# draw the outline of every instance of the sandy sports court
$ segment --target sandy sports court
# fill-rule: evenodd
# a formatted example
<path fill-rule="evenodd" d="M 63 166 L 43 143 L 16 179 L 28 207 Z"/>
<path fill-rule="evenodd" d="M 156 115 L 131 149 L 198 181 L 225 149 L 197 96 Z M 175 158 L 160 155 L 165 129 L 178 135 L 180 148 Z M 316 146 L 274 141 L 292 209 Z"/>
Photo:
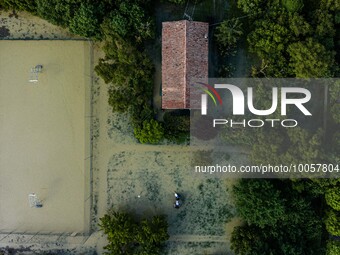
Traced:
<path fill-rule="evenodd" d="M 24 41 L 0 41 L 0 198 L 0 232 L 33 233 L 70 233 L 74 232 L 83 233 L 89 231 L 90 213 L 90 117 L 91 59 L 91 46 L 89 42 L 81 41 Z M 27 195 L 34 191 L 43 202 L 43 208 L 30 208 Z M 38 83 L 29 83 L 30 75 L 30 69 L 40 63 L 43 67 Z"/>

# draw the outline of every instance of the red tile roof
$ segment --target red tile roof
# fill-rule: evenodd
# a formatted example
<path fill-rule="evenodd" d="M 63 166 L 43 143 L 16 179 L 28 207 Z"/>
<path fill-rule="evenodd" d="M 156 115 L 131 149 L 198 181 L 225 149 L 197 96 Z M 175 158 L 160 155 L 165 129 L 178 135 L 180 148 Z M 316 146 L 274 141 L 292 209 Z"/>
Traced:
<path fill-rule="evenodd" d="M 163 22 L 162 33 L 162 109 L 190 109 L 190 82 L 194 79 L 202 78 L 207 79 L 208 75 L 208 38 L 207 38 L 209 27 L 208 23 L 183 20 L 181 21 L 167 22 Z"/>

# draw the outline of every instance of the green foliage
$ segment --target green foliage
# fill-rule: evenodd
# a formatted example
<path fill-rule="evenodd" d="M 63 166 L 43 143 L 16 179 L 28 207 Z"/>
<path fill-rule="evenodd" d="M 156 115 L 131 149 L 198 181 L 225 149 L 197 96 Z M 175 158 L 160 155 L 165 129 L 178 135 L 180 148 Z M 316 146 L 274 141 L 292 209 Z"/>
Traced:
<path fill-rule="evenodd" d="M 26 11 L 30 12 L 34 14 L 36 13 L 36 5 L 35 0 L 0 0 L 0 7 L 4 8 L 6 10 L 14 9 L 15 10 Z"/>
<path fill-rule="evenodd" d="M 151 248 L 154 244 L 161 243 L 167 240 L 169 237 L 167 230 L 168 225 L 166 220 L 164 216 L 155 216 L 150 220 L 145 219 L 140 222 L 140 227 L 142 231 L 139 231 L 138 235 L 137 236 L 138 243 L 139 243 L 146 246 Z"/>
<path fill-rule="evenodd" d="M 134 134 L 136 138 L 139 142 L 144 143 L 156 144 L 160 142 L 163 139 L 164 135 L 164 129 L 162 123 L 155 121 L 157 120 L 150 119 L 152 120 L 147 120 L 143 121 L 143 123 L 142 127 L 135 127 L 134 130 Z"/>
<path fill-rule="evenodd" d="M 165 138 L 171 141 L 177 142 L 178 143 L 182 143 L 186 141 L 189 137 L 190 131 L 190 115 L 188 114 L 184 115 L 173 113 L 169 112 L 171 113 L 165 113 L 163 118 L 164 120 L 164 124 Z"/>
<path fill-rule="evenodd" d="M 108 250 L 107 254 L 142 254 L 155 255 L 160 254 L 161 248 L 161 244 L 169 238 L 167 231 L 168 225 L 165 216 L 155 216 L 150 219 L 143 219 L 139 222 L 134 220 L 134 218 L 128 213 L 117 212 L 113 211 L 101 218 L 99 226 L 106 235 L 109 243 L 104 249 Z"/>
<path fill-rule="evenodd" d="M 280 255 L 297 255 L 312 254 L 317 255 L 322 254 L 323 249 L 321 241 L 322 233 L 322 222 L 316 213 L 316 209 L 312 207 L 314 196 L 309 196 L 306 190 L 299 194 L 290 184 L 290 181 L 251 179 L 242 179 L 234 188 L 234 196 L 236 207 L 242 218 L 246 223 L 242 226 L 234 228 L 231 238 L 231 247 L 236 254 L 245 255 L 271 254 Z M 269 213 L 269 219 L 262 219 L 268 215 Z"/>
<path fill-rule="evenodd" d="M 297 78 L 314 78 L 327 77 L 331 76 L 330 69 L 333 64 L 333 53 L 326 51 L 325 47 L 311 38 L 309 38 L 304 42 L 299 42 L 291 44 L 288 49 L 291 59 L 290 65 L 292 68 L 293 72 Z"/>
<path fill-rule="evenodd" d="M 320 3 L 321 9 L 335 11 L 339 11 L 340 9 L 340 2 L 337 0 L 320 0 Z"/>
<path fill-rule="evenodd" d="M 340 82 L 338 81 L 337 81 L 329 87 L 330 103 L 330 112 L 333 119 L 336 123 L 340 124 Z"/>
<path fill-rule="evenodd" d="M 115 75 L 115 65 L 111 63 L 107 62 L 103 59 L 99 59 L 99 64 L 95 66 L 95 69 L 94 69 L 98 76 L 99 76 L 103 79 L 105 83 L 109 83 L 114 79 Z"/>
<path fill-rule="evenodd" d="M 270 226 L 274 225 L 279 221 L 283 219 L 285 213 L 284 206 L 284 202 L 280 196 L 280 192 L 276 190 L 271 182 L 264 180 L 256 180 L 258 179 L 248 180 L 242 179 L 234 188 L 235 203 L 239 214 L 248 224 L 256 224 L 261 227 Z"/>
<path fill-rule="evenodd" d="M 112 11 L 108 17 L 104 19 L 102 26 L 103 34 L 108 38 L 113 38 L 118 35 L 125 39 L 131 39 L 137 42 L 141 42 L 146 39 L 153 37 L 153 23 L 150 17 L 147 16 L 144 9 L 137 2 L 121 1 L 118 5 L 116 10 Z"/>
<path fill-rule="evenodd" d="M 263 132 L 259 132 L 256 138 L 256 142 L 252 148 L 251 157 L 253 163 L 258 164 L 291 164 L 321 162 L 324 160 L 324 155 L 322 147 L 322 130 L 312 133 L 304 129 L 297 127 L 289 130 L 279 129 L 274 129 Z"/>
<path fill-rule="evenodd" d="M 248 41 L 251 45 L 251 51 L 258 54 L 261 58 L 269 58 L 275 54 L 274 56 L 280 56 L 285 49 L 285 45 L 291 40 L 290 36 L 289 31 L 285 26 L 272 21 L 266 20 L 260 20 L 256 22 L 256 29 L 248 36 Z"/>
<path fill-rule="evenodd" d="M 314 34 L 315 38 L 319 41 L 319 43 L 323 44 L 326 49 L 330 50 L 334 49 L 334 42 L 336 38 L 333 37 L 336 35 L 335 22 L 335 18 L 333 13 L 331 13 L 324 9 L 318 9 L 320 10 L 316 10 L 313 16 L 313 20 L 312 22 L 315 28 L 314 30 Z"/>
<path fill-rule="evenodd" d="M 329 233 L 334 236 L 340 236 L 340 213 L 339 211 L 331 210 L 326 213 L 326 217 L 325 222 L 326 228 Z"/>
<path fill-rule="evenodd" d="M 152 37 L 153 33 L 152 31 L 153 27 L 150 19 L 141 5 L 137 2 L 131 3 L 123 1 L 117 3 L 117 8 L 106 17 L 101 25 L 103 36 L 106 42 L 103 48 L 105 54 L 105 58 L 101 59 L 95 69 L 98 75 L 103 78 L 105 82 L 110 84 L 109 93 L 109 105 L 112 106 L 113 111 L 122 112 L 129 112 L 131 123 L 134 129 L 134 133 L 137 139 L 143 143 L 156 143 L 163 139 L 164 133 L 162 125 L 154 120 L 154 112 L 150 103 L 152 98 L 153 78 L 152 78 L 154 69 L 151 61 L 144 51 L 144 48 L 141 42 L 146 39 Z"/>
<path fill-rule="evenodd" d="M 153 84 L 152 82 L 153 66 L 150 60 L 146 55 L 146 54 L 139 51 L 129 43 L 119 37 L 111 41 L 107 41 L 104 47 L 104 50 L 106 54 L 106 58 L 100 60 L 98 65 L 95 68 L 96 73 L 107 83 L 111 84 L 109 91 L 109 104 L 113 107 L 113 111 L 124 112 L 131 110 L 130 108 L 136 105 L 140 106 L 148 104 L 149 99 L 152 97 L 152 88 Z"/>
<path fill-rule="evenodd" d="M 300 232 L 303 229 L 296 229 L 290 228 L 286 230 L 286 229 L 278 227 L 274 233 L 272 233 L 273 229 L 271 228 L 260 228 L 256 226 L 246 224 L 242 226 L 236 227 L 232 233 L 231 238 L 231 249 L 238 255 L 257 255 L 261 254 L 280 255 L 300 255 L 309 254 L 318 255 L 322 254 L 322 249 L 314 247 L 313 248 L 307 245 L 312 241 L 307 238 L 306 240 L 305 235 L 299 236 L 292 234 L 298 239 L 292 239 L 295 238 L 290 236 L 292 232 L 287 231 L 287 230 Z"/>
<path fill-rule="evenodd" d="M 236 253 L 234 254 L 243 255 L 263 254 L 265 247 L 260 235 L 263 230 L 257 227 L 246 224 L 244 225 L 235 227 L 231 235 L 231 249 Z M 259 250 L 260 247 L 262 251 Z M 262 245 L 262 250 L 261 248 Z"/>
<path fill-rule="evenodd" d="M 291 163 L 304 163 L 321 162 L 323 152 L 322 151 L 321 141 L 323 136 L 322 130 L 320 129 L 315 133 L 309 133 L 306 129 L 298 128 L 294 128 L 287 131 L 289 142 L 289 146 L 282 158 L 282 162 Z"/>
<path fill-rule="evenodd" d="M 86 37 L 99 37 L 100 32 L 99 29 L 99 25 L 100 23 L 97 17 L 96 13 L 98 10 L 92 5 L 88 3 L 84 4 L 85 3 L 81 3 L 80 7 L 76 10 L 74 15 L 69 24 L 70 32 Z"/>
<path fill-rule="evenodd" d="M 151 105 L 147 103 L 145 103 L 140 105 L 136 104 L 130 107 L 130 112 L 129 110 L 131 123 L 133 127 L 140 127 L 142 126 L 144 121 L 147 120 L 153 119 L 155 115 L 155 111 Z"/>
<path fill-rule="evenodd" d="M 301 11 L 304 5 L 303 0 L 282 0 L 282 3 L 285 8 L 290 12 L 292 13 L 299 12 Z"/>
<path fill-rule="evenodd" d="M 177 4 L 183 5 L 186 1 L 187 0 L 167 0 L 170 2 Z"/>
<path fill-rule="evenodd" d="M 47 20 L 53 24 L 58 25 L 63 27 L 67 27 L 69 23 L 72 19 L 74 15 L 75 10 L 77 10 L 80 4 L 80 0 L 52 0 L 48 1 L 44 0 L 36 0 L 37 8 L 37 12 L 38 16 L 42 17 L 42 18 Z"/>
<path fill-rule="evenodd" d="M 225 131 L 223 134 L 223 140 L 227 143 L 231 145 L 245 145 L 250 146 L 254 145 L 256 141 L 256 137 L 254 129 L 240 128 L 235 128 L 231 129 L 227 128 L 229 129 L 225 129 Z"/>
<path fill-rule="evenodd" d="M 327 204 L 333 208 L 335 210 L 340 211 L 340 199 L 339 186 L 335 186 L 326 190 L 325 197 Z"/>
<path fill-rule="evenodd" d="M 264 19 L 259 19 L 254 22 L 255 29 L 249 34 L 247 40 L 249 44 L 249 50 L 257 55 L 261 59 L 263 60 L 261 69 L 265 76 L 274 77 L 286 77 L 290 75 L 290 69 L 288 65 L 288 60 L 286 54 L 288 44 L 292 41 L 292 31 L 290 31 L 287 22 L 289 16 L 285 10 L 281 9 L 275 9 L 268 12 L 268 18 Z"/>
<path fill-rule="evenodd" d="M 235 47 L 238 41 L 243 34 L 242 28 L 242 24 L 239 19 L 235 19 L 233 20 L 226 20 L 224 21 L 216 28 L 217 32 L 215 35 L 218 43 L 222 49 L 227 51 Z"/>
<path fill-rule="evenodd" d="M 304 17 L 298 14 L 293 14 L 289 16 L 289 27 L 292 32 L 293 32 L 295 37 L 305 36 L 311 33 L 312 29 L 311 25 L 306 21 Z"/>
<path fill-rule="evenodd" d="M 244 11 L 245 13 L 253 15 L 257 14 L 261 14 L 262 12 L 266 10 L 267 6 L 271 4 L 272 1 L 262 0 L 238 0 L 237 3 L 238 3 L 238 7 Z"/>
<path fill-rule="evenodd" d="M 340 242 L 335 240 L 330 240 L 329 242 L 328 240 L 327 247 L 327 251 L 326 255 L 339 255 L 340 253 Z"/>
<path fill-rule="evenodd" d="M 259 57 L 261 61 L 261 66 L 253 68 L 252 76 L 263 77 L 296 77 L 301 78 L 324 77 L 332 76 L 334 72 L 334 56 L 333 51 L 335 47 L 335 26 L 337 13 L 335 12 L 338 8 L 339 3 L 332 0 L 321 0 L 320 7 L 317 3 L 309 5 L 303 8 L 304 1 L 300 0 L 273 0 L 265 3 L 262 1 L 255 1 L 239 0 L 238 2 L 243 11 L 250 14 L 249 21 L 253 23 L 253 28 L 248 37 L 249 49 Z M 259 13 L 262 15 L 253 15 Z"/>
<path fill-rule="evenodd" d="M 260 132 L 257 135 L 254 139 L 257 141 L 253 144 L 251 154 L 251 159 L 254 164 L 268 164 L 266 163 L 274 164 L 278 164 L 282 163 L 280 156 L 282 155 L 282 151 L 285 146 L 285 140 L 284 131 L 282 134 L 280 130 L 274 129 L 276 130 L 271 130 Z"/>

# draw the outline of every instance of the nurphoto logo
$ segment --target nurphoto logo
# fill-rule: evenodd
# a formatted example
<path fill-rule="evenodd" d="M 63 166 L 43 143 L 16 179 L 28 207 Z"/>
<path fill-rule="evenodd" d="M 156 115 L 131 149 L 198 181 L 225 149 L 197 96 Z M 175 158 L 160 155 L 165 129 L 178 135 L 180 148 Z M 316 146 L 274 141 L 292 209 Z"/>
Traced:
<path fill-rule="evenodd" d="M 287 106 L 296 107 L 304 116 L 312 116 L 311 112 L 306 108 L 305 104 L 311 100 L 311 93 L 308 89 L 299 87 L 272 87 L 271 96 L 271 106 L 267 109 L 257 109 L 254 105 L 254 94 L 253 87 L 247 87 L 246 92 L 246 98 L 244 93 L 238 86 L 230 84 L 214 84 L 214 86 L 204 83 L 198 82 L 202 87 L 199 88 L 206 93 L 201 94 L 201 115 L 203 116 L 208 115 L 208 94 L 216 107 L 218 100 L 220 107 L 228 107 L 228 105 L 224 106 L 221 95 L 223 93 L 218 93 L 216 89 L 222 89 L 232 96 L 232 116 L 244 116 L 246 111 L 245 106 L 246 105 L 249 112 L 254 115 L 259 116 L 268 116 L 275 113 L 278 109 L 279 102 L 280 100 L 280 116 L 287 116 Z M 273 128 L 278 121 L 282 127 L 294 127 L 298 125 L 298 121 L 295 119 L 269 119 L 245 119 L 236 121 L 232 119 L 218 118 L 214 118 L 212 123 L 213 127 L 220 125 L 238 126 L 258 128 L 264 126 L 266 122 Z"/>

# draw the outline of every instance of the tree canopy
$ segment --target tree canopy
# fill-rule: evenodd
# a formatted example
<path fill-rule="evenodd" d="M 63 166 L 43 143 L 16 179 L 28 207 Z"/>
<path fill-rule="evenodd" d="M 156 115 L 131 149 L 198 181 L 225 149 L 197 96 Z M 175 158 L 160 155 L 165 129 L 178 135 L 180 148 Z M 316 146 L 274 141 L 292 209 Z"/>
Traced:
<path fill-rule="evenodd" d="M 327 51 L 323 45 L 317 42 L 311 38 L 309 38 L 304 42 L 299 42 L 289 45 L 288 50 L 291 59 L 290 66 L 293 72 L 297 78 L 310 78 L 331 77 L 331 68 L 333 64 L 334 59 L 333 53 Z"/>
<path fill-rule="evenodd" d="M 269 225 L 275 225 L 278 221 L 282 220 L 285 214 L 284 202 L 280 195 L 280 191 L 274 188 L 273 184 L 271 182 L 264 180 L 256 180 L 258 179 L 246 180 L 242 179 L 233 189 L 234 193 L 236 207 L 238 208 L 238 212 L 241 217 L 249 224 L 255 224 L 262 228 Z"/>
<path fill-rule="evenodd" d="M 241 179 L 234 187 L 233 191 L 236 206 L 239 215 L 245 221 L 244 225 L 235 228 L 231 237 L 231 248 L 236 254 L 245 255 L 251 254 L 256 255 L 260 254 L 291 255 L 313 254 L 317 255 L 322 254 L 323 249 L 321 240 L 322 236 L 322 222 L 318 213 L 317 209 L 312 206 L 315 196 L 308 193 L 308 190 L 298 192 L 294 189 L 289 180 L 259 179 Z"/>
<path fill-rule="evenodd" d="M 158 255 L 161 251 L 162 243 L 169 238 L 167 231 L 168 224 L 164 215 L 154 216 L 150 219 L 143 219 L 139 221 L 135 220 L 132 215 L 124 212 L 111 211 L 110 213 L 105 215 L 100 219 L 100 229 L 106 234 L 109 244 L 103 248 L 108 251 L 107 254 L 129 254 L 152 255 Z"/>

